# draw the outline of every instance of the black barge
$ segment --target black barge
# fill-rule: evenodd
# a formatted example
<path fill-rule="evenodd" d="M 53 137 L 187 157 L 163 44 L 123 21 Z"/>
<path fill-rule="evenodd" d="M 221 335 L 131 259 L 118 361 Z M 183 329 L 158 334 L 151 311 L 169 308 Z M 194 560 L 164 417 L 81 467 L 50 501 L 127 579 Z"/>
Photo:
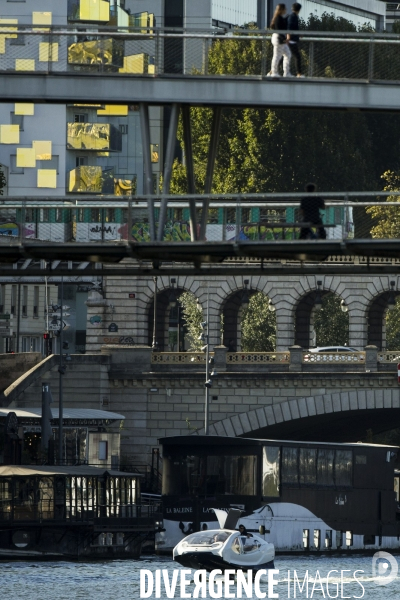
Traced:
<path fill-rule="evenodd" d="M 157 518 L 156 507 L 140 504 L 140 474 L 136 474 L 85 466 L 12 466 L 0 466 L 0 559 L 24 558 L 47 559 L 78 559 L 139 558 L 143 541 L 150 535 L 154 535 Z"/>

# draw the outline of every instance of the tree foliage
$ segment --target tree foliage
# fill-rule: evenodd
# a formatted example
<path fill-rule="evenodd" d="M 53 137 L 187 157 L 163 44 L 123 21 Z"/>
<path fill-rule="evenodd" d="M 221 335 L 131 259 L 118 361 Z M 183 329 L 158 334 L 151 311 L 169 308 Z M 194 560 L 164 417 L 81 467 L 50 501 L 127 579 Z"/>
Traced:
<path fill-rule="evenodd" d="M 382 202 L 373 207 L 369 207 L 367 211 L 373 218 L 373 226 L 371 232 L 372 237 L 377 238 L 400 238 L 400 211 L 398 207 L 394 206 L 387 206 Z M 387 171 L 381 176 L 385 182 L 384 191 L 400 191 L 400 171 L 395 172 L 391 171 Z M 394 196 L 388 196 L 386 199 L 387 202 L 400 202 L 400 197 Z"/>
<path fill-rule="evenodd" d="M 7 183 L 6 178 L 2 169 L 2 165 L 0 163 L 0 195 L 3 195 L 3 189 L 6 185 Z"/>
<path fill-rule="evenodd" d="M 197 307 L 197 299 L 191 292 L 185 292 L 178 297 L 178 301 L 181 305 L 187 333 L 186 337 L 190 345 L 188 350 L 196 352 L 200 351 L 204 343 L 198 338 L 202 331 L 201 323 L 203 319 L 203 311 Z"/>
<path fill-rule="evenodd" d="M 316 346 L 347 345 L 349 340 L 349 315 L 341 310 L 341 298 L 334 294 L 330 293 L 322 297 L 322 308 L 314 313 L 314 326 L 316 334 Z"/>
<path fill-rule="evenodd" d="M 399 297 L 396 301 L 396 304 L 393 310 L 388 311 L 386 315 L 386 350 L 400 350 L 400 301 Z"/>
<path fill-rule="evenodd" d="M 241 325 L 241 342 L 242 350 L 246 352 L 271 352 L 275 350 L 276 340 L 276 320 L 275 313 L 270 311 L 268 308 L 269 299 L 261 292 L 257 292 L 251 296 L 248 307 L 244 313 Z"/>

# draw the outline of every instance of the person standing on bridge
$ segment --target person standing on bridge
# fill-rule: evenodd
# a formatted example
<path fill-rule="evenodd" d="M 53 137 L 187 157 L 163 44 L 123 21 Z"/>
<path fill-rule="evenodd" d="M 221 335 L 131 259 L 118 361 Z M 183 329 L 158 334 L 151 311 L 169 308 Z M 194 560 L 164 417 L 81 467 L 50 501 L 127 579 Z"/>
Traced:
<path fill-rule="evenodd" d="M 296 63 L 296 67 L 297 77 L 305 77 L 302 73 L 301 54 L 300 55 L 299 44 L 300 39 L 299 35 L 292 33 L 288 34 L 289 43 L 289 47 L 292 54 L 294 58 Z M 299 31 L 299 15 L 301 8 L 301 3 L 295 2 L 292 6 L 292 13 L 288 16 L 287 25 L 288 30 L 293 31 Z"/>
<path fill-rule="evenodd" d="M 323 224 L 319 210 L 325 208 L 324 200 L 320 197 L 312 196 L 308 196 L 301 199 L 300 207 L 302 222 L 309 223 L 314 226 L 318 227 L 318 236 L 314 235 L 310 226 L 305 227 L 301 227 L 299 239 L 308 239 L 316 237 L 319 239 L 326 239 L 326 231 Z M 305 192 L 312 193 L 317 191 L 317 187 L 315 183 L 308 183 L 305 187 Z"/>
<path fill-rule="evenodd" d="M 275 77 L 279 77 L 279 72 L 278 72 L 280 60 L 283 56 L 283 70 L 284 76 L 291 77 L 290 68 L 291 53 L 290 51 L 288 42 L 289 42 L 287 35 L 282 33 L 274 33 L 272 35 L 273 55 L 270 74 L 269 72 L 267 76 Z M 285 19 L 286 9 L 286 4 L 281 3 L 277 5 L 269 28 L 281 31 L 287 30 L 287 20 Z"/>

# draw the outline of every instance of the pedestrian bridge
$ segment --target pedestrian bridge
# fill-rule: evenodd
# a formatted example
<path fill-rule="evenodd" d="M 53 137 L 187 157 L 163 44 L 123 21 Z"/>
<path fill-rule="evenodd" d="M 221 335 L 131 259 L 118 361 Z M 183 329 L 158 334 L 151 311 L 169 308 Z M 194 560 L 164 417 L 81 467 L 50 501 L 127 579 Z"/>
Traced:
<path fill-rule="evenodd" d="M 158 29 L 121 30 L 113 29 L 81 33 L 75 29 L 39 28 L 21 29 L 17 27 L 2 28 L 4 52 L 0 53 L 0 83 L 3 101 L 26 102 L 126 104 L 139 103 L 160 105 L 173 104 L 236 107 L 292 107 L 336 109 L 398 110 L 400 99 L 399 81 L 400 77 L 399 40 L 396 35 L 331 32 L 302 32 L 302 48 L 306 78 L 267 78 L 272 57 L 271 32 L 241 30 L 239 35 L 225 35 L 218 31 L 191 31 L 179 33 Z M 17 37 L 23 37 L 24 44 L 15 43 Z M 246 55 L 247 61 L 237 58 Z"/>

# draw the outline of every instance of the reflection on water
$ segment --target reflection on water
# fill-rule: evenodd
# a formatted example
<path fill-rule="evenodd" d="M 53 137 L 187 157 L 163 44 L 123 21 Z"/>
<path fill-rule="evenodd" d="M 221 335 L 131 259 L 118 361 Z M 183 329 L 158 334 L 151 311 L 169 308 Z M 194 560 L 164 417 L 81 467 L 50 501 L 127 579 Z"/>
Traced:
<path fill-rule="evenodd" d="M 140 569 L 147 569 L 153 571 L 157 569 L 167 569 L 171 571 L 180 566 L 170 560 L 157 557 L 146 557 L 139 561 L 118 561 L 85 563 L 67 562 L 0 562 L 0 577 L 2 596 L 12 600 L 68 600 L 75 599 L 96 600 L 130 600 L 140 598 L 139 589 L 139 579 Z M 325 578 L 330 570 L 347 570 L 343 575 L 344 586 L 342 594 L 340 587 L 340 575 L 333 574 L 329 591 L 331 597 L 362 597 L 368 600 L 394 600 L 400 598 L 400 577 L 387 586 L 376 586 L 372 578 L 372 556 L 326 556 L 277 556 L 276 567 L 279 571 L 277 591 L 280 599 L 288 599 L 288 571 L 296 571 L 301 582 L 308 570 L 310 579 L 314 580 L 318 570 L 323 584 L 324 596 L 319 586 L 315 586 L 315 593 L 311 596 L 312 582 L 309 586 L 309 598 L 328 598 Z M 365 572 L 356 574 L 365 589 L 364 596 L 361 586 L 353 580 L 353 572 L 357 570 Z M 297 590 L 296 598 L 307 598 L 305 590 L 301 593 Z M 181 596 L 178 588 L 174 599 L 179 600 Z M 267 585 L 263 582 L 260 587 L 267 593 Z M 338 596 L 336 596 L 335 582 L 339 582 Z M 294 598 L 292 585 L 290 598 Z M 161 598 L 167 598 L 163 592 Z M 193 591 L 193 586 L 186 591 Z"/>

